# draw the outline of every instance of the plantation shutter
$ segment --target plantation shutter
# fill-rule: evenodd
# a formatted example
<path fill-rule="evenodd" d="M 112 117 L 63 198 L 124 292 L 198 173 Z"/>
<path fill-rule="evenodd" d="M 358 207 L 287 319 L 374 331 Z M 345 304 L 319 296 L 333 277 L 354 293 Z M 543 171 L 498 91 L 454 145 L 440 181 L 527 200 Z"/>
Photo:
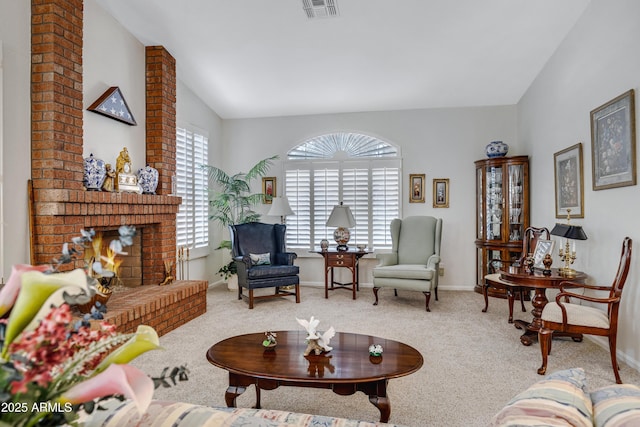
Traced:
<path fill-rule="evenodd" d="M 395 218 L 400 218 L 400 195 L 399 191 L 400 179 L 400 171 L 398 167 L 372 168 L 372 193 L 371 202 L 372 206 L 371 225 L 373 248 L 390 248 L 392 244 L 390 233 L 390 222 Z"/>
<path fill-rule="evenodd" d="M 182 197 L 182 203 L 179 208 L 176 219 L 176 235 L 177 245 L 195 249 L 202 248 L 199 252 L 193 253 L 193 257 L 208 254 L 208 245 L 209 225 L 208 216 L 207 177 L 206 172 L 199 166 L 208 162 L 208 138 L 200 132 L 178 127 L 176 133 L 176 186 L 175 191 L 178 196 Z"/>
<path fill-rule="evenodd" d="M 361 244 L 369 244 L 369 201 L 370 197 L 369 176 L 369 170 L 366 168 L 353 169 L 349 168 L 343 170 L 342 190 L 343 194 L 342 200 L 345 205 L 349 206 L 356 222 L 356 226 L 350 229 L 351 236 L 350 241 L 350 245 Z"/>
<path fill-rule="evenodd" d="M 289 247 L 311 247 L 311 189 L 310 170 L 295 169 L 286 171 L 285 180 L 285 193 L 289 201 L 290 206 L 296 215 L 287 216 L 286 222 L 287 226 L 286 240 Z"/>
<path fill-rule="evenodd" d="M 340 203 L 339 169 L 329 169 L 325 168 L 314 170 L 313 191 L 313 205 L 314 241 L 319 243 L 320 239 L 327 239 L 333 242 L 333 232 L 335 227 L 327 228 L 326 223 L 331 213 L 334 206 Z"/>

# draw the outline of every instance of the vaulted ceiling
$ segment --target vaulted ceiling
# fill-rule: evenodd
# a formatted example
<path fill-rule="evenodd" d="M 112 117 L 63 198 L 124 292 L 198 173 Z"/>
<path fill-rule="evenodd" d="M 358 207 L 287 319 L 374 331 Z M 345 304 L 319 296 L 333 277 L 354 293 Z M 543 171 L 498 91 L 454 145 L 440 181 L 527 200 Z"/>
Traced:
<path fill-rule="evenodd" d="M 315 3 L 319 0 L 96 0 L 100 5 L 145 45 L 162 45 L 177 59 L 179 78 L 224 119 L 351 112 L 516 104 L 588 5 L 589 0 L 336 0 L 337 17 L 308 19 L 302 2 Z"/>

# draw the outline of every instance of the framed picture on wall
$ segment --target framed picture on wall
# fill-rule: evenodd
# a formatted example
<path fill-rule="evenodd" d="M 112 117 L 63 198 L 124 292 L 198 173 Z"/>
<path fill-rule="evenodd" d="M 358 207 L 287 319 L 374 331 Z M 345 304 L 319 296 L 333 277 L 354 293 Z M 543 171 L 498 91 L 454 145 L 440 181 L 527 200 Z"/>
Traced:
<path fill-rule="evenodd" d="M 425 203 L 424 188 L 425 174 L 410 174 L 409 180 L 410 188 L 410 194 L 409 203 Z"/>
<path fill-rule="evenodd" d="M 277 196 L 276 193 L 276 177 L 262 177 L 262 183 L 263 203 L 267 204 L 271 204 L 273 198 Z"/>
<path fill-rule="evenodd" d="M 555 206 L 556 210 L 555 214 L 556 218 L 562 218 L 567 217 L 569 209 L 572 217 L 584 218 L 583 165 L 582 144 L 579 143 L 554 154 Z"/>
<path fill-rule="evenodd" d="M 433 180 L 433 208 L 449 208 L 449 179 L 439 178 Z"/>
<path fill-rule="evenodd" d="M 631 89 L 603 105 L 591 111 L 592 165 L 593 190 L 599 190 L 617 187 L 636 185 L 636 145 L 635 122 L 634 89 Z"/>

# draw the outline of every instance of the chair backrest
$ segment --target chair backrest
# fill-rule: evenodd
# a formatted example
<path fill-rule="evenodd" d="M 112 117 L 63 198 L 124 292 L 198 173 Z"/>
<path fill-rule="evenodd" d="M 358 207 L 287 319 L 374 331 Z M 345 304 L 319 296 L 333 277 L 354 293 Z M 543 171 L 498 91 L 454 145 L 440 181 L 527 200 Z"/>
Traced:
<path fill-rule="evenodd" d="M 229 226 L 233 257 L 248 255 L 251 253 L 256 254 L 270 253 L 271 263 L 275 265 L 276 259 L 276 254 L 285 252 L 285 237 L 286 225 L 282 224 L 269 224 L 257 222 L 238 224 Z"/>
<path fill-rule="evenodd" d="M 392 250 L 398 254 L 398 264 L 426 264 L 429 257 L 434 254 L 440 255 L 441 236 L 442 228 L 442 219 L 429 216 L 412 216 L 402 219 L 394 219 L 391 223 Z"/>
<path fill-rule="evenodd" d="M 629 272 L 632 252 L 632 239 L 626 236 L 623 241 L 618 269 L 614 280 L 611 286 L 610 294 L 610 298 L 616 297 L 620 298 Z M 610 319 L 613 318 L 617 321 L 617 314 L 619 306 L 619 302 L 609 305 L 609 315 Z"/>
<path fill-rule="evenodd" d="M 539 228 L 531 226 L 525 229 L 523 239 L 523 244 L 521 256 L 518 262 L 521 265 L 523 265 L 523 260 L 527 257 L 529 253 L 534 253 L 537 244 L 540 239 L 546 240 L 550 240 L 550 231 L 545 227 Z"/>

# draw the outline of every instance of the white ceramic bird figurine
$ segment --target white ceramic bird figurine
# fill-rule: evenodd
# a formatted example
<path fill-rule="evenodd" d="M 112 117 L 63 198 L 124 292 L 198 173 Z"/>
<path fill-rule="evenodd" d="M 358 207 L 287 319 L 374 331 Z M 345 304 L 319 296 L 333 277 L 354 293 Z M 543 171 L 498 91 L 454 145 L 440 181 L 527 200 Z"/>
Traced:
<path fill-rule="evenodd" d="M 333 348 L 329 346 L 330 339 L 334 337 L 336 332 L 335 331 L 334 327 L 332 326 L 325 332 L 319 337 L 318 342 L 319 345 L 324 348 L 325 351 L 331 351 L 332 349 Z"/>
<path fill-rule="evenodd" d="M 296 318 L 297 322 L 304 327 L 308 334 L 306 338 L 308 342 L 308 346 L 304 353 L 305 356 L 313 352 L 318 355 L 323 351 L 327 352 L 333 349 L 329 345 L 330 340 L 336 333 L 333 326 L 323 333 L 319 334 L 316 329 L 320 321 L 312 316 L 309 321 Z"/>
<path fill-rule="evenodd" d="M 308 334 L 306 338 L 308 340 L 313 339 L 317 339 L 319 338 L 316 333 L 316 328 L 319 323 L 319 319 L 315 319 L 314 316 L 311 316 L 310 320 L 296 318 L 297 322 L 304 327 Z"/>

